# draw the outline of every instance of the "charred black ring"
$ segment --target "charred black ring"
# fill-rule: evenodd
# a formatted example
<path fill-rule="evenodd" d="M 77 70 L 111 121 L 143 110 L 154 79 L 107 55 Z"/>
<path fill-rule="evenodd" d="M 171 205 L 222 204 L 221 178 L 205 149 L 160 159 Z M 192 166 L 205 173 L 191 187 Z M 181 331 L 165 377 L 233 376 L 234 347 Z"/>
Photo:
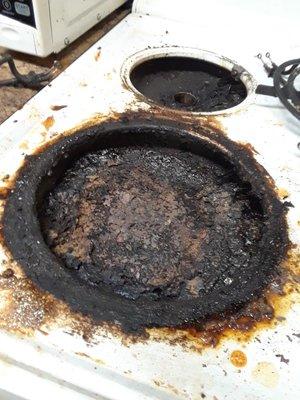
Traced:
<path fill-rule="evenodd" d="M 197 321 L 205 317 L 237 308 L 259 294 L 264 289 L 276 272 L 287 251 L 288 239 L 284 207 L 277 197 L 266 172 L 255 160 L 249 150 L 242 146 L 233 142 L 220 133 L 204 127 L 198 128 L 161 119 L 140 119 L 133 117 L 118 121 L 105 123 L 81 130 L 58 141 L 39 153 L 28 157 L 24 166 L 21 170 L 5 206 L 3 221 L 3 230 L 5 242 L 13 256 L 22 267 L 27 275 L 38 287 L 51 293 L 68 304 L 74 310 L 90 316 L 99 321 L 118 323 L 125 329 L 132 331 L 151 326 L 178 326 Z M 45 196 L 55 185 L 64 172 L 83 155 L 89 152 L 112 147 L 129 147 L 127 146 L 173 149 L 207 157 L 230 167 L 251 193 L 251 199 L 257 203 L 261 211 L 261 229 L 260 238 L 251 254 L 251 261 L 246 267 L 242 265 L 236 266 L 235 278 L 232 283 L 220 281 L 209 291 L 202 291 L 197 298 L 169 298 L 155 299 L 140 297 L 134 300 L 124 297 L 105 284 L 90 285 L 78 277 L 77 271 L 68 269 L 48 247 L 42 234 L 38 217 L 38 211 Z"/>

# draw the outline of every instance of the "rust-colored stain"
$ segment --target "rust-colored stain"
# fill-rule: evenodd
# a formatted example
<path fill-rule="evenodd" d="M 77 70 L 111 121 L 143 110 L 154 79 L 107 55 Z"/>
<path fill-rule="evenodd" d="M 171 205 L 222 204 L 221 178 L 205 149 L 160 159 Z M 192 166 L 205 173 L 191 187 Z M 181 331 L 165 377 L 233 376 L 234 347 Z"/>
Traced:
<path fill-rule="evenodd" d="M 9 194 L 11 189 L 7 187 L 0 187 L 0 200 L 3 200 L 7 198 Z"/>
<path fill-rule="evenodd" d="M 264 361 L 260 362 L 258 362 L 251 374 L 252 377 L 254 381 L 262 385 L 267 388 L 271 388 L 270 389 L 274 388 L 278 385 L 279 379 L 279 374 L 277 368 L 272 363 Z"/>
<path fill-rule="evenodd" d="M 62 109 L 67 107 L 67 105 L 51 105 L 50 108 L 52 111 L 58 111 Z"/>
<path fill-rule="evenodd" d="M 42 125 L 46 128 L 44 129 L 48 130 L 54 125 L 55 121 L 54 117 L 52 116 L 50 116 L 46 118 L 42 123 Z"/>
<path fill-rule="evenodd" d="M 99 61 L 99 60 L 101 56 L 101 51 L 102 50 L 98 49 L 95 54 L 94 57 L 94 58 L 96 62 Z"/>
<path fill-rule="evenodd" d="M 230 360 L 233 365 L 238 368 L 241 368 L 246 366 L 247 362 L 247 357 L 245 353 L 240 350 L 235 350 L 231 353 L 230 358 Z"/>

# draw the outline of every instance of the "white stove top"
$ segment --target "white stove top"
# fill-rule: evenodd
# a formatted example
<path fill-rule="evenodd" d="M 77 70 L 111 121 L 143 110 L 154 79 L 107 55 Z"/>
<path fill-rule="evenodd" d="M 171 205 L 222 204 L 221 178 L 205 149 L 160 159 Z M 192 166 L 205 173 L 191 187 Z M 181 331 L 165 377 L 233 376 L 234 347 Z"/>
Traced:
<path fill-rule="evenodd" d="M 258 52 L 270 51 L 277 64 L 300 55 L 295 36 L 290 36 L 298 2 L 293 0 L 288 11 L 285 1 L 264 1 L 284 9 L 290 19 L 284 35 L 274 32 L 267 38 L 260 35 L 269 28 L 262 29 L 256 14 L 244 22 L 248 30 L 244 35 L 235 31 L 231 17 L 226 19 L 227 32 L 211 28 L 215 21 L 220 21 L 221 13 L 211 14 L 212 10 L 201 8 L 197 2 L 184 2 L 183 11 L 180 2 L 139 0 L 134 3 L 133 12 L 21 109 L 0 126 L 0 177 L 13 176 L 21 165 L 26 154 L 30 154 L 38 147 L 70 130 L 103 121 L 125 111 L 150 110 L 150 105 L 134 93 L 127 85 L 126 75 L 136 61 L 156 54 L 181 55 L 204 58 L 229 66 L 229 62 L 223 55 L 243 66 L 255 78 L 249 82 L 250 96 L 236 108 L 216 114 L 210 122 L 219 126 L 230 139 L 251 144 L 257 152 L 256 157 L 273 178 L 277 187 L 284 190 L 295 207 L 289 209 L 288 220 L 291 241 L 299 246 L 300 197 L 299 178 L 300 152 L 297 147 L 299 141 L 299 123 L 283 107 L 278 99 L 254 95 L 255 82 L 270 83 L 263 70 L 261 63 L 255 56 Z M 79 333 L 81 325 L 64 309 L 54 316 L 48 311 L 45 301 L 31 295 L 26 296 L 26 288 L 21 291 L 23 299 L 14 298 L 13 308 L 11 303 L 12 293 L 17 294 L 21 287 L 9 288 L 0 283 L 0 342 L 0 387 L 4 394 L 1 398 L 44 399 L 58 398 L 63 399 L 200 399 L 219 400 L 235 398 L 244 400 L 295 399 L 300 392 L 299 372 L 299 323 L 300 307 L 297 295 L 285 316 L 286 320 L 273 328 L 269 327 L 258 331 L 253 339 L 239 343 L 234 338 L 223 340 L 217 348 L 204 348 L 201 353 L 181 346 L 152 340 L 125 345 L 117 334 L 109 333 L 103 328 L 96 329 L 90 344 Z M 233 350 L 242 350 L 247 356 L 247 366 L 239 369 L 231 364 L 230 355 Z M 1 270 L 7 269 L 8 256 L 2 244 L 0 250 Z M 202 114 L 194 114 L 195 122 L 210 123 Z M 22 270 L 13 264 L 17 276 L 22 277 Z M 273 15 L 268 24 L 272 26 L 277 17 Z M 67 106 L 55 112 L 52 106 Z M 282 362 L 278 354 L 282 354 L 289 362 Z M 3 210 L 4 200 L 0 200 L 0 214 Z M 4 181 L 1 186 L 9 185 L 9 181 Z M 228 0 L 228 7 L 236 2 Z M 252 4 L 261 7 L 261 1 Z M 22 318 L 22 312 L 26 313 L 27 319 Z M 281 41 L 275 40 L 276 36 L 281 36 Z M 287 43 L 287 36 L 294 39 Z"/>

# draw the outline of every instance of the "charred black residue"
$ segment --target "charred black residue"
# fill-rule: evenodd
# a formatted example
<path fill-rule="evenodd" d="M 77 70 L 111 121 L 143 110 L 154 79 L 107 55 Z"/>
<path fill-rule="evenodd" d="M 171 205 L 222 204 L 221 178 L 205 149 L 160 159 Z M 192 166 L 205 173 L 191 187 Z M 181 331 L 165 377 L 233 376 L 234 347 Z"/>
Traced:
<path fill-rule="evenodd" d="M 46 198 L 40 211 L 40 219 L 46 242 L 51 249 L 64 263 L 66 267 L 76 271 L 81 279 L 91 285 L 106 284 L 115 292 L 130 299 L 146 298 L 154 300 L 165 299 L 185 299 L 200 298 L 204 301 L 207 294 L 213 290 L 224 290 L 235 287 L 240 277 L 240 265 L 250 270 L 252 259 L 251 254 L 257 251 L 263 228 L 263 216 L 257 199 L 250 193 L 252 188 L 240 181 L 230 165 L 222 164 L 208 158 L 182 150 L 139 145 L 119 148 L 110 148 L 85 155 L 72 166 Z"/>
<path fill-rule="evenodd" d="M 278 267 L 289 247 L 284 207 L 278 199 L 266 173 L 255 161 L 247 149 L 204 127 L 192 135 L 190 126 L 155 118 L 147 119 L 132 114 L 124 120 L 109 122 L 82 130 L 58 141 L 40 153 L 28 158 L 7 201 L 3 221 L 3 233 L 6 244 L 27 275 L 36 285 L 69 304 L 73 310 L 91 316 L 94 320 L 121 324 L 124 329 L 132 332 L 147 327 L 174 327 L 191 325 L 212 315 L 231 312 L 260 294 L 278 272 Z"/>
<path fill-rule="evenodd" d="M 149 60 L 144 62 L 133 68 L 130 77 L 132 83 L 137 90 L 149 99 L 161 105 L 172 108 L 196 112 L 210 112 L 224 110 L 235 106 L 242 102 L 247 96 L 247 91 L 245 86 L 241 80 L 234 78 L 229 70 L 212 63 L 194 58 L 184 57 L 162 57 Z"/>

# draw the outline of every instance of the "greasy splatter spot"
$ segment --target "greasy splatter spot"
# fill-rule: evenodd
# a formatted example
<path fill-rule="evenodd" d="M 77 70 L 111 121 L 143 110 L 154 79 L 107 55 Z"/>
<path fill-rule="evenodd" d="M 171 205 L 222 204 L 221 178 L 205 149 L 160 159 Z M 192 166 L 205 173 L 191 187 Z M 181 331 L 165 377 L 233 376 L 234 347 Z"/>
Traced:
<path fill-rule="evenodd" d="M 28 148 L 28 143 L 29 142 L 26 141 L 22 142 L 19 146 L 20 149 L 24 150 L 28 150 L 29 146 Z"/>
<path fill-rule="evenodd" d="M 268 388 L 275 388 L 278 384 L 279 378 L 279 374 L 276 367 L 272 364 L 273 363 L 262 361 L 264 362 L 259 362 L 253 370 L 251 375 L 255 382 L 256 382 Z"/>
<path fill-rule="evenodd" d="M 101 55 L 101 50 L 98 49 L 95 54 L 94 57 L 94 58 L 96 62 L 100 59 Z"/>
<path fill-rule="evenodd" d="M 75 354 L 81 357 L 87 358 L 91 360 L 99 365 L 104 365 L 106 364 L 102 359 L 91 357 L 87 354 L 83 352 L 75 352 Z"/>
<path fill-rule="evenodd" d="M 279 197 L 284 200 L 284 199 L 288 198 L 290 194 L 289 193 L 286 189 L 282 188 L 278 188 L 277 191 Z"/>
<path fill-rule="evenodd" d="M 54 125 L 55 121 L 54 117 L 52 116 L 50 116 L 46 118 L 42 123 L 42 125 L 46 128 L 44 129 L 48 130 Z"/>
<path fill-rule="evenodd" d="M 2 277 L 5 278 L 12 278 L 14 275 L 14 271 L 10 268 L 6 269 L 2 274 Z"/>
<path fill-rule="evenodd" d="M 9 180 L 10 176 L 9 174 L 6 174 L 2 179 L 3 182 L 7 182 Z"/>
<path fill-rule="evenodd" d="M 0 200 L 6 199 L 8 196 L 11 190 L 10 188 L 4 187 L 0 187 Z"/>
<path fill-rule="evenodd" d="M 184 393 L 180 393 L 178 389 L 171 385 L 165 382 L 158 380 L 153 380 L 153 383 L 157 386 L 161 388 L 167 389 L 169 391 L 173 393 L 178 396 L 178 395 L 182 395 Z"/>
<path fill-rule="evenodd" d="M 54 111 L 58 111 L 62 109 L 67 107 L 67 105 L 52 105 L 51 104 L 50 109 Z"/>
<path fill-rule="evenodd" d="M 236 350 L 231 353 L 230 358 L 231 363 L 236 367 L 239 368 L 245 367 L 247 363 L 247 357 L 245 353 L 239 350 Z"/>

